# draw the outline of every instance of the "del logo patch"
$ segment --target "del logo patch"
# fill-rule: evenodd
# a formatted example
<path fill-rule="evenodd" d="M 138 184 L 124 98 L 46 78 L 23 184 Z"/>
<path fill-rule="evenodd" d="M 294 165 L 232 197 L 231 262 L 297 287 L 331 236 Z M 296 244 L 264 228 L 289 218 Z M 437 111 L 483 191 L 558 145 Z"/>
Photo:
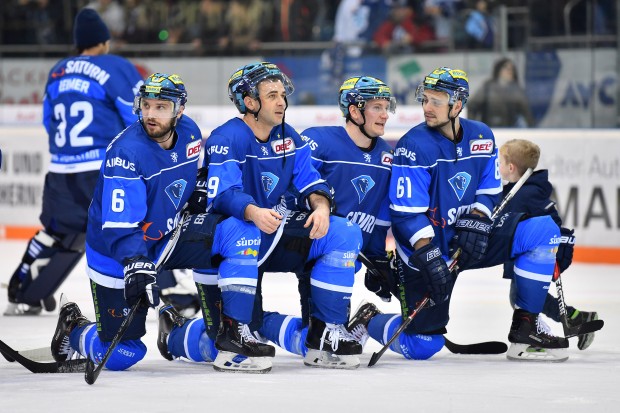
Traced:
<path fill-rule="evenodd" d="M 465 172 L 458 172 L 457 174 L 448 180 L 456 195 L 460 202 L 463 197 L 471 181 L 471 175 Z"/>
<path fill-rule="evenodd" d="M 494 146 L 492 139 L 480 139 L 478 140 L 472 140 L 470 143 L 470 154 L 488 154 L 492 153 Z"/>
<path fill-rule="evenodd" d="M 279 155 L 279 154 L 283 154 L 286 152 L 291 152 L 295 150 L 296 149 L 295 144 L 292 138 L 288 137 L 286 139 L 282 140 L 283 139 L 276 140 L 271 143 L 273 152 Z"/>
<path fill-rule="evenodd" d="M 384 165 L 388 166 L 392 166 L 393 162 L 393 154 L 388 152 L 385 152 L 385 151 L 381 153 L 381 164 Z"/>
<path fill-rule="evenodd" d="M 201 149 L 201 141 L 199 140 L 197 141 L 188 143 L 186 147 L 186 155 L 187 159 L 190 159 L 199 156 Z"/>
<path fill-rule="evenodd" d="M 178 210 L 180 202 L 182 196 L 187 185 L 187 181 L 180 179 L 173 182 L 165 188 L 165 192 L 173 203 Z"/>

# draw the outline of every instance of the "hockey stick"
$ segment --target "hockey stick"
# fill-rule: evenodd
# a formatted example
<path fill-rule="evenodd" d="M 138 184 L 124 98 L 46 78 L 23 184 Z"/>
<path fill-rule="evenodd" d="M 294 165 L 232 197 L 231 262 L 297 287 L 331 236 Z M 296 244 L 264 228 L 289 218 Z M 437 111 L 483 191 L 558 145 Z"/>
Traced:
<path fill-rule="evenodd" d="M 15 361 L 33 373 L 67 373 L 84 372 L 87 361 L 86 359 L 69 360 L 60 362 L 41 362 L 29 359 L 19 352 L 15 350 L 0 340 L 0 351 L 5 358 L 10 361 Z"/>
<path fill-rule="evenodd" d="M 446 342 L 445 347 L 451 352 L 457 354 L 501 354 L 507 351 L 507 346 L 504 342 L 494 341 L 468 344 L 458 344 L 450 341 L 444 336 Z M 385 279 L 385 278 L 381 272 L 377 270 L 373 263 L 361 251 L 357 257 L 373 276 Z"/>
<path fill-rule="evenodd" d="M 101 361 L 96 366 L 93 360 L 89 356 L 87 359 L 85 374 L 85 381 L 90 385 L 94 384 L 106 363 L 111 356 L 119 342 L 120 342 L 134 317 L 137 310 L 143 303 L 145 297 L 140 297 L 136 303 L 131 308 L 129 312 L 123 321 Z"/>
<path fill-rule="evenodd" d="M 560 273 L 558 264 L 556 263 L 553 276 L 555 280 L 555 284 L 558 297 L 558 302 L 563 329 L 565 338 L 568 338 L 590 333 L 600 330 L 604 325 L 604 320 L 593 320 L 571 327 L 568 323 L 568 318 Z"/>
<path fill-rule="evenodd" d="M 429 300 L 429 296 L 427 294 L 423 299 L 407 318 L 395 332 L 385 345 L 377 352 L 373 353 L 367 367 L 371 367 L 376 364 L 379 359 L 396 339 L 405 329 L 409 325 L 413 319 L 424 307 Z"/>
<path fill-rule="evenodd" d="M 445 342 L 445 347 L 451 352 L 455 354 L 503 354 L 508 350 L 508 346 L 503 342 L 496 341 L 492 341 L 469 344 L 464 344 L 464 345 L 451 342 L 448 338 L 444 336 Z"/>
<path fill-rule="evenodd" d="M 532 174 L 534 169 L 528 168 L 505 197 L 502 200 L 494 209 L 490 219 L 495 220 L 508 203 L 514 196 Z M 458 270 L 457 254 L 461 255 L 460 254 L 460 247 L 455 253 L 452 258 L 452 263 L 448 266 L 450 271 L 457 269 Z"/>
<path fill-rule="evenodd" d="M 34 361 L 49 361 L 54 360 L 51 350 L 49 346 L 43 347 L 26 350 L 22 350 L 17 352 L 22 356 Z M 6 353 L 1 353 L 8 362 L 14 362 L 15 360 L 10 358 Z"/>
<path fill-rule="evenodd" d="M 122 339 L 125 333 L 132 321 L 138 308 L 143 304 L 145 299 L 143 294 L 131 308 L 124 320 L 122 322 L 117 332 L 113 338 L 104 356 L 99 363 L 95 367 L 95 363 L 89 356 L 87 359 L 85 374 L 85 381 L 90 385 L 94 384 L 102 370 L 118 344 Z M 181 221 L 170 238 L 159 256 L 156 266 L 157 270 L 159 270 L 174 248 L 179 238 L 184 221 L 182 218 Z"/>
<path fill-rule="evenodd" d="M 409 324 L 417 314 L 424 306 L 429 299 L 428 294 L 423 301 L 418 305 L 402 324 L 401 326 L 379 352 L 373 354 L 368 365 L 369 368 L 374 365 L 397 337 Z M 528 168 L 520 179 L 515 184 L 513 188 L 509 192 L 495 208 L 490 219 L 494 220 L 501 212 L 521 187 L 532 174 L 534 169 Z M 455 251 L 455 252 L 451 258 L 451 263 L 449 267 L 450 271 L 458 270 L 458 258 L 462 252 L 460 248 Z M 506 351 L 505 349 L 502 353 Z"/>

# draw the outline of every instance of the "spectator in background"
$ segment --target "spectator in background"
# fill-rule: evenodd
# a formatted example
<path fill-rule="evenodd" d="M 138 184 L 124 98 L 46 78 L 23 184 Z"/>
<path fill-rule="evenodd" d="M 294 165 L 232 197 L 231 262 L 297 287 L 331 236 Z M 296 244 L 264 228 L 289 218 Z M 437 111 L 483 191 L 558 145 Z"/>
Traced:
<path fill-rule="evenodd" d="M 224 20 L 224 24 L 226 28 L 225 38 L 222 42 L 222 47 L 232 54 L 241 54 L 256 53 L 261 43 L 263 32 L 271 24 L 269 16 L 271 16 L 271 3 L 258 0 L 232 0 L 229 4 Z"/>
<path fill-rule="evenodd" d="M 414 22 L 414 11 L 405 4 L 395 3 L 391 7 L 388 19 L 383 22 L 378 28 L 373 37 L 373 39 L 385 54 L 404 53 L 410 53 L 414 51 L 415 46 L 421 42 L 432 39 L 433 35 L 426 27 L 418 27 Z"/>
<path fill-rule="evenodd" d="M 189 28 L 189 35 L 195 51 L 197 55 L 212 54 L 218 54 L 225 42 L 225 34 L 227 30 L 224 21 L 224 16 L 225 10 L 223 2 L 216 0 L 202 0 L 200 3 L 199 15 L 195 24 Z"/>
<path fill-rule="evenodd" d="M 464 4 L 463 0 L 425 0 L 424 5 L 424 11 L 426 15 L 432 19 L 436 39 L 448 41 L 452 36 L 453 20 L 456 16 L 459 10 L 464 9 Z"/>
<path fill-rule="evenodd" d="M 473 49 L 492 49 L 494 44 L 495 27 L 493 18 L 488 9 L 489 3 L 485 0 L 477 0 L 475 3 L 475 9 L 469 12 L 465 24 L 465 30 L 467 37 L 468 48 Z"/>
<path fill-rule="evenodd" d="M 109 29 L 113 41 L 118 41 L 122 39 L 125 32 L 126 25 L 125 20 L 125 12 L 122 6 L 114 0 L 96 0 L 89 3 L 86 7 L 94 9 L 101 17 Z"/>
<path fill-rule="evenodd" d="M 472 119 L 480 120 L 491 127 L 534 127 L 534 122 L 524 90 L 519 84 L 517 72 L 514 62 L 508 58 L 502 58 L 494 64 L 492 79 L 487 80 L 478 93 L 470 99 L 468 117 Z"/>

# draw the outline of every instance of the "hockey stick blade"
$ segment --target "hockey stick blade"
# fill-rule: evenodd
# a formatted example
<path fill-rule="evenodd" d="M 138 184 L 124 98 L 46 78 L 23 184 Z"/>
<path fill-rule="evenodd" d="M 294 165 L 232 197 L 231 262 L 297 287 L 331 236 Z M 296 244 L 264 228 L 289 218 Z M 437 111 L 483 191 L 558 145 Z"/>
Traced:
<path fill-rule="evenodd" d="M 67 373 L 84 372 L 86 364 L 86 359 L 71 360 L 60 362 L 40 362 L 29 359 L 25 357 L 2 341 L 0 341 L 0 351 L 8 361 L 9 358 L 18 363 L 33 373 Z"/>
<path fill-rule="evenodd" d="M 89 358 L 86 363 L 85 374 L 85 381 L 90 385 L 94 384 L 106 363 L 113 353 L 116 347 L 121 340 L 132 321 L 138 308 L 144 303 L 144 297 L 140 297 L 132 307 L 127 315 L 120 325 L 119 329 L 113 339 L 104 356 L 97 366 L 91 358 Z"/>
<path fill-rule="evenodd" d="M 43 347 L 25 350 L 18 350 L 19 354 L 31 360 L 40 362 L 41 361 L 52 361 L 53 357 L 49 346 L 47 347 Z M 10 362 L 14 362 L 15 360 L 9 358 L 5 353 L 3 355 L 5 359 Z"/>
<path fill-rule="evenodd" d="M 508 346 L 505 343 L 497 341 L 492 341 L 468 344 L 458 344 L 451 341 L 446 337 L 444 335 L 445 341 L 445 347 L 451 352 L 455 354 L 503 354 L 508 350 Z"/>
<path fill-rule="evenodd" d="M 564 331 L 565 333 L 565 337 L 568 338 L 586 334 L 595 332 L 603 328 L 604 324 L 604 320 L 591 320 L 593 321 L 586 322 L 582 324 L 572 327 L 565 327 Z"/>

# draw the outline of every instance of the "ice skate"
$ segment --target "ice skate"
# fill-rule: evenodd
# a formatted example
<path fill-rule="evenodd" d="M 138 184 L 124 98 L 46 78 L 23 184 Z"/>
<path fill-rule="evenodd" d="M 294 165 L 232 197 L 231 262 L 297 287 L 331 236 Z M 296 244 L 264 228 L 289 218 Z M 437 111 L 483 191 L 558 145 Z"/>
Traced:
<path fill-rule="evenodd" d="M 571 315 L 567 319 L 569 327 L 575 327 L 588 322 L 599 319 L 597 312 L 590 312 L 580 311 L 575 309 Z M 584 350 L 588 348 L 592 343 L 596 334 L 593 332 L 578 336 L 578 347 L 580 350 Z"/>
<path fill-rule="evenodd" d="M 541 320 L 538 314 L 528 312 L 521 309 L 514 310 L 512 325 L 508 337 L 511 344 L 507 352 L 507 359 L 515 361 L 558 362 L 562 362 L 568 360 L 568 355 L 566 351 L 568 347 L 568 341 L 566 338 L 553 336 L 550 331 L 548 326 Z"/>
<path fill-rule="evenodd" d="M 172 305 L 166 305 L 160 308 L 159 313 L 158 333 L 157 340 L 157 345 L 161 355 L 166 359 L 171 361 L 175 358 L 168 352 L 168 337 L 173 328 L 177 327 L 181 327 L 190 320 L 180 315 Z"/>
<path fill-rule="evenodd" d="M 70 334 L 74 328 L 83 326 L 91 323 L 87 318 L 83 316 L 77 304 L 72 302 L 68 302 L 61 306 L 59 313 L 59 317 L 57 325 L 51 344 L 51 349 L 52 355 L 57 362 L 61 362 L 71 359 L 75 352 L 70 345 Z M 61 296 L 61 305 L 63 300 Z"/>
<path fill-rule="evenodd" d="M 5 316 L 34 316 L 39 315 L 42 311 L 42 306 L 31 306 L 27 304 L 21 303 L 17 303 L 9 302 L 3 314 Z"/>
<path fill-rule="evenodd" d="M 272 367 L 271 358 L 275 356 L 275 349 L 273 346 L 259 342 L 251 332 L 247 324 L 243 324 L 222 314 L 220 326 L 216 339 L 215 344 L 218 354 L 213 364 L 214 370 L 225 372 L 266 373 L 270 371 Z"/>
<path fill-rule="evenodd" d="M 360 343 L 363 348 L 369 337 L 367 327 L 371 319 L 376 315 L 381 313 L 375 305 L 364 300 L 363 300 L 352 317 L 347 325 L 347 331 L 351 334 L 354 339 Z"/>
<path fill-rule="evenodd" d="M 324 322 L 314 317 L 310 317 L 310 322 L 306 339 L 306 344 L 308 351 L 304 359 L 305 366 L 338 369 L 354 369 L 359 367 L 360 363 L 358 355 L 362 353 L 362 346 L 347 330 L 343 325 L 338 325 Z"/>

